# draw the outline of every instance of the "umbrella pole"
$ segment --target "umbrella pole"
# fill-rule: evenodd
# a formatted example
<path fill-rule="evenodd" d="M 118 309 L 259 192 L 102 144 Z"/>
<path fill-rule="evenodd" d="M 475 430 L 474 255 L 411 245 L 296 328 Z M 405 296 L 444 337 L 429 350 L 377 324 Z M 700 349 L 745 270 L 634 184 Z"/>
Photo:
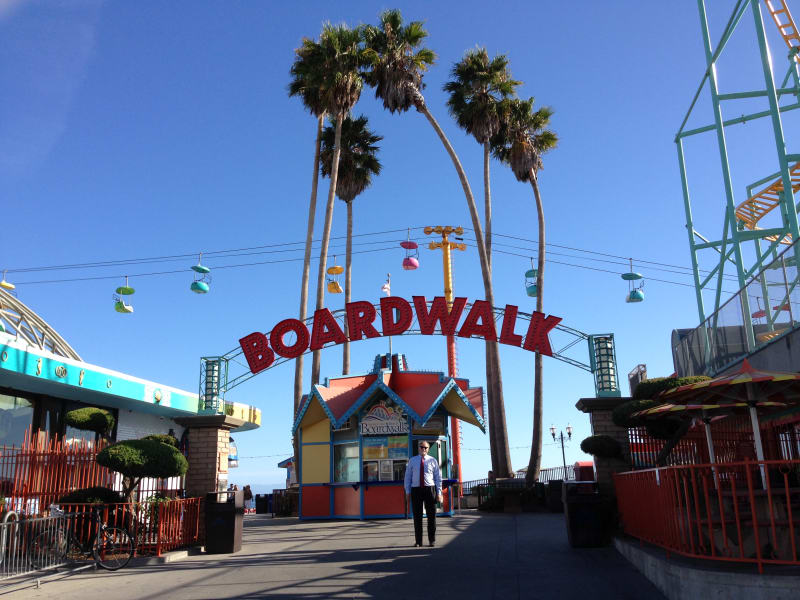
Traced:
<path fill-rule="evenodd" d="M 710 463 L 714 464 L 716 460 L 712 439 L 710 426 L 708 417 L 703 417 L 704 428 L 708 451 Z M 714 487 L 717 488 L 717 476 L 716 469 L 713 465 L 711 468 L 714 481 Z"/>
<path fill-rule="evenodd" d="M 763 464 L 764 458 L 763 446 L 754 398 L 752 393 L 751 384 L 747 383 L 746 386 L 749 410 L 754 439 L 757 460 L 761 463 L 760 468 L 763 489 L 767 489 L 765 468 Z"/>

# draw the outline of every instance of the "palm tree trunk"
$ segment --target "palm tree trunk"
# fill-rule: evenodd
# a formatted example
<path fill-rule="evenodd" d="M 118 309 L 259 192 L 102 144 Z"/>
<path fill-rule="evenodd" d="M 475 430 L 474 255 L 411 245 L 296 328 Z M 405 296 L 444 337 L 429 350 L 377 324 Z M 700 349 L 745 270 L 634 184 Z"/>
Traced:
<path fill-rule="evenodd" d="M 494 301 L 491 277 L 491 268 L 488 262 L 482 228 L 475 201 L 464 170 L 451 144 L 438 123 L 428 109 L 421 94 L 417 91 L 418 97 L 415 103 L 418 111 L 423 113 L 433 127 L 449 155 L 458 174 L 467 202 L 476 239 L 487 302 L 494 307 Z M 489 404 L 490 420 L 490 445 L 493 449 L 493 471 L 497 477 L 507 477 L 512 473 L 507 434 L 507 429 L 502 391 L 502 383 L 499 378 L 499 354 L 496 350 L 496 341 L 492 350 L 492 360 L 494 371 L 498 376 L 492 381 L 487 381 L 487 386 L 492 388 L 496 396 Z"/>
<path fill-rule="evenodd" d="M 346 250 L 345 283 L 345 288 L 344 292 L 345 298 L 345 307 L 351 300 L 351 275 L 352 253 L 353 215 L 352 201 L 346 203 L 347 207 L 347 227 Z M 343 345 L 343 363 L 342 374 L 345 375 L 349 374 L 350 366 L 350 351 L 349 332 L 347 319 L 344 319 L 344 332 L 347 339 Z"/>
<path fill-rule="evenodd" d="M 330 184 L 326 207 L 326 211 L 320 255 L 317 284 L 316 310 L 320 310 L 324 305 L 325 277 L 327 262 L 327 257 L 331 231 L 336 188 L 338 177 L 338 168 L 341 151 L 341 132 L 344 115 L 340 112 L 336 117 L 334 149 L 331 168 Z M 312 356 L 312 384 L 318 384 L 320 377 L 320 350 L 315 350 Z"/>
<path fill-rule="evenodd" d="M 538 351 L 535 355 L 533 429 L 531 451 L 526 478 L 526 483 L 530 488 L 538 479 L 541 467 L 542 439 L 543 429 L 542 424 L 543 412 L 542 356 Z M 543 313 L 543 285 L 545 262 L 545 219 L 536 174 L 531 168 L 530 179 L 536 202 L 538 223 L 537 292 L 536 310 Z"/>
<path fill-rule="evenodd" d="M 491 248 L 492 216 L 491 209 L 489 158 L 489 145 L 487 141 L 484 145 L 484 190 L 485 208 L 484 212 L 485 216 L 485 239 L 487 260 L 490 270 L 492 261 Z M 496 403 L 495 396 L 495 389 L 491 382 L 495 382 L 497 378 L 494 369 L 495 362 L 492 353 L 493 348 L 491 342 L 485 342 L 485 370 L 487 385 L 487 406 L 494 407 Z M 492 447 L 491 452 L 492 464 L 495 465 L 497 457 L 495 449 Z M 494 417 L 494 411 L 492 407 L 490 414 Z"/>
<path fill-rule="evenodd" d="M 310 275 L 311 250 L 315 218 L 319 173 L 321 138 L 325 117 L 323 113 L 318 118 L 316 141 L 315 145 L 314 166 L 307 224 L 307 235 L 305 245 L 304 260 L 301 287 L 299 320 L 304 322 L 307 317 L 308 286 Z M 304 355 L 300 355 L 296 360 L 294 384 L 294 404 L 293 419 L 295 419 L 303 393 L 303 377 Z"/>

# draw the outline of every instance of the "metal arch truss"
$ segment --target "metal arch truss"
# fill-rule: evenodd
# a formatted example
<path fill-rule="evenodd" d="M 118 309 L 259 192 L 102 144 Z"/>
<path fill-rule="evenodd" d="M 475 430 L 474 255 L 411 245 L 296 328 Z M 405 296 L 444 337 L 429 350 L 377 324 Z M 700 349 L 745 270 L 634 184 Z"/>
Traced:
<path fill-rule="evenodd" d="M 223 401 L 225 393 L 255 376 L 250 370 L 240 346 L 220 356 L 201 358 L 200 397 L 206 406 L 206 410 L 211 410 Z M 550 340 L 553 353 L 551 357 L 596 375 L 602 368 L 596 355 L 596 339 L 601 337 L 607 339 L 613 348 L 613 334 L 590 335 L 559 323 L 550 333 Z M 411 325 L 402 335 L 422 335 L 415 311 Z M 496 331 L 500 331 L 505 312 L 504 308 L 493 307 Z M 295 359 L 282 357 L 276 354 L 274 362 L 260 374 Z M 344 329 L 345 309 L 330 312 L 339 325 Z M 530 322 L 531 313 L 517 312 L 517 321 Z M 381 321 L 381 304 L 374 304 L 377 315 L 376 321 Z M 310 330 L 313 324 L 313 316 L 306 319 L 304 323 Z M 467 315 L 473 303 L 467 303 L 463 312 Z M 294 340 L 290 339 L 291 333 L 287 335 L 286 343 L 290 345 Z M 438 325 L 433 334 L 442 334 Z M 588 360 L 580 355 L 585 355 L 587 348 L 589 353 Z M 331 343 L 325 345 L 322 349 L 337 345 Z M 610 369 L 615 375 L 616 369 L 614 363 Z M 473 339 L 483 339 L 473 335 Z M 311 354 L 310 349 L 304 354 Z M 267 338 L 271 332 L 266 332 Z M 618 390 L 616 383 L 614 391 Z"/>
<path fill-rule="evenodd" d="M 764 0 L 767 15 L 762 14 L 761 0 L 737 0 L 716 48 L 712 46 L 705 0 L 697 0 L 706 68 L 689 108 L 675 137 L 699 319 L 701 325 L 710 318 L 715 328 L 720 309 L 727 300 L 723 295 L 726 267 L 734 270 L 740 291 L 765 266 L 776 259 L 780 248 L 800 239 L 795 194 L 800 188 L 800 154 L 788 154 L 782 114 L 800 108 L 800 76 L 798 72 L 800 35 L 785 0 Z M 683 142 L 692 136 L 707 132 L 716 133 L 725 196 L 721 239 L 702 235 L 694 226 Z M 749 184 L 738 197 L 733 188 L 733 169 L 727 150 L 726 129 L 763 118 L 769 119 L 773 136 L 777 171 Z M 756 41 L 754 51 L 762 67 L 764 85 L 761 89 L 720 93 L 717 84 L 718 61 L 734 32 L 748 13 L 752 16 Z M 776 79 L 765 32 L 765 22 L 773 21 L 788 49 L 782 79 Z M 685 127 L 707 82 L 714 123 L 691 129 Z M 738 111 L 735 118 L 724 119 L 722 107 L 753 99 L 765 101 L 763 110 L 745 115 Z M 755 347 L 752 310 L 746 293 L 742 293 L 741 310 L 748 352 Z M 714 294 L 713 309 L 704 305 L 704 289 Z M 800 244 L 788 251 L 800 265 Z M 770 322 L 776 317 L 767 313 Z"/>
<path fill-rule="evenodd" d="M 43 319 L 27 306 L 10 293 L 0 288 L 0 327 L 4 332 L 22 339 L 30 345 L 51 353 L 68 358 L 80 361 L 80 357 L 74 349 Z"/>

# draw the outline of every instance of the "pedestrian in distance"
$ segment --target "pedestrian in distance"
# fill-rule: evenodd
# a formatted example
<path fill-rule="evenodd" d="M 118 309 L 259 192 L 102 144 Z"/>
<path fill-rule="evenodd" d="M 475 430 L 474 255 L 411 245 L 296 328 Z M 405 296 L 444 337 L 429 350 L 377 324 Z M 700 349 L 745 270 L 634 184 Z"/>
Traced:
<path fill-rule="evenodd" d="M 405 473 L 404 486 L 406 494 L 410 495 L 413 515 L 415 539 L 415 547 L 422 547 L 422 509 L 424 505 L 427 516 L 427 527 L 429 546 L 433 547 L 435 543 L 436 531 L 436 502 L 441 503 L 443 499 L 441 474 L 438 462 L 435 458 L 428 456 L 429 442 L 422 439 L 419 443 L 419 455 L 410 459 Z"/>

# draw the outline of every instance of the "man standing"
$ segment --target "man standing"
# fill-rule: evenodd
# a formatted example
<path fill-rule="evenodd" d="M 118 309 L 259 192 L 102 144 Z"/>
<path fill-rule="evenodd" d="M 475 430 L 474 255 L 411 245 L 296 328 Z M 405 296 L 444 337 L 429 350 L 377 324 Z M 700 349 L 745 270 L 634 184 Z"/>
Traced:
<path fill-rule="evenodd" d="M 420 547 L 422 543 L 422 509 L 424 504 L 427 515 L 428 540 L 431 547 L 435 545 L 436 519 L 436 502 L 442 503 L 442 485 L 440 468 L 436 459 L 428 455 L 429 445 L 428 441 L 420 440 L 419 445 L 419 455 L 410 459 L 405 474 L 404 485 L 406 494 L 410 495 L 414 521 L 415 547 Z"/>

